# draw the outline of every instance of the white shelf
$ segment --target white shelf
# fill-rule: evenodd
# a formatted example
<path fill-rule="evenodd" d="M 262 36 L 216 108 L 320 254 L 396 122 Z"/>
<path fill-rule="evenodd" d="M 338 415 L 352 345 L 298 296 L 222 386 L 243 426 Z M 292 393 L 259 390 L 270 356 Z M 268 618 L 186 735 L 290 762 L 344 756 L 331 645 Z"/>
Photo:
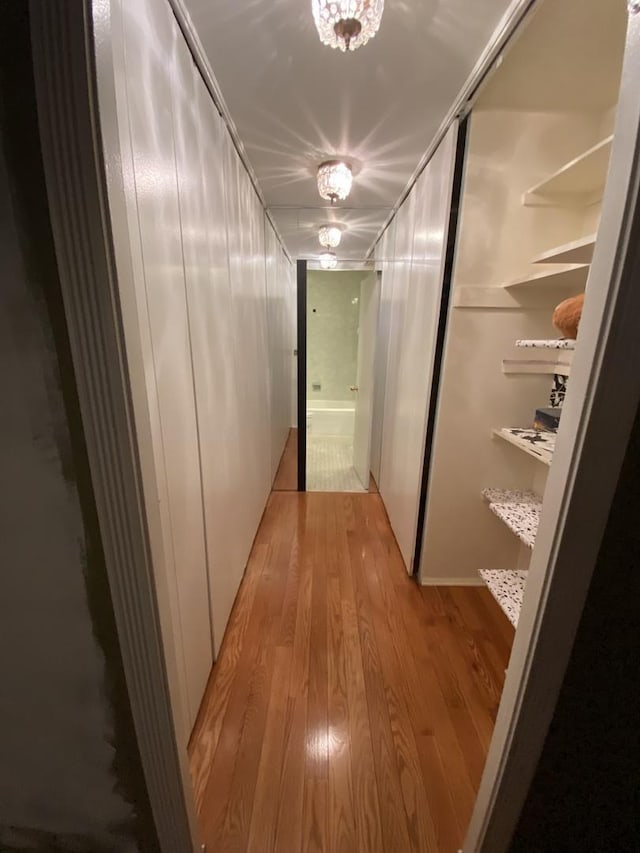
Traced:
<path fill-rule="evenodd" d="M 586 205 L 597 202 L 602 196 L 606 178 L 613 136 L 611 135 L 569 162 L 547 178 L 529 189 L 523 196 L 523 205 L 545 205 L 553 204 Z"/>
<path fill-rule="evenodd" d="M 524 491 L 488 488 L 482 491 L 482 496 L 488 504 L 490 509 L 527 547 L 533 549 L 537 533 L 542 502 L 539 496 L 530 491 Z"/>
<path fill-rule="evenodd" d="M 596 234 L 592 234 L 553 248 L 545 252 L 534 258 L 533 264 L 563 263 L 591 264 L 594 249 L 596 240 Z"/>
<path fill-rule="evenodd" d="M 488 308 L 522 310 L 522 303 L 503 287 L 495 286 L 461 286 L 454 291 L 453 302 L 453 308 L 478 309 Z"/>
<path fill-rule="evenodd" d="M 522 340 L 517 340 L 515 346 L 519 348 L 538 348 L 547 349 L 570 350 L 575 350 L 576 340 L 566 339 L 557 340 L 553 339 L 549 340 L 521 339 Z"/>
<path fill-rule="evenodd" d="M 550 466 L 554 451 L 556 435 L 555 433 L 525 428 L 501 428 L 493 431 L 494 435 L 506 441 L 533 458 L 545 464 Z"/>
<path fill-rule="evenodd" d="M 504 284 L 503 287 L 508 290 L 520 288 L 561 288 L 578 292 L 584 290 L 589 272 L 589 264 L 568 264 L 566 265 L 558 265 L 557 269 L 542 270 L 531 274 L 527 276 Z"/>
<path fill-rule="evenodd" d="M 527 576 L 527 570 L 518 570 L 499 569 L 495 570 L 480 570 L 479 574 L 486 584 L 489 590 L 513 626 L 517 627 L 518 621 L 523 599 Z"/>
<path fill-rule="evenodd" d="M 502 372 L 506 375 L 556 375 L 569 376 L 571 372 L 571 361 L 566 355 L 564 359 L 557 357 L 553 359 L 502 359 Z"/>

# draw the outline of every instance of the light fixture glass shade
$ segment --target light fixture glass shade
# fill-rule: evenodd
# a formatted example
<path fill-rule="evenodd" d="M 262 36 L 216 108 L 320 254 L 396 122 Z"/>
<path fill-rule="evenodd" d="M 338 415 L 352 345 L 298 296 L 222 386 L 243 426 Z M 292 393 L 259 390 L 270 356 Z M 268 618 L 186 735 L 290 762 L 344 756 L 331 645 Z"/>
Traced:
<path fill-rule="evenodd" d="M 341 161 L 333 160 L 321 164 L 318 169 L 317 178 L 318 191 L 321 197 L 334 203 L 338 200 L 343 200 L 347 198 L 350 192 L 352 184 L 352 174 L 351 169 L 348 165 Z"/>
<path fill-rule="evenodd" d="M 321 42 L 333 48 L 338 48 L 343 52 L 355 50 L 369 41 L 378 31 L 384 8 L 384 0 L 312 0 L 312 12 Z"/>
<path fill-rule="evenodd" d="M 319 260 L 321 268 L 327 270 L 334 269 L 337 264 L 337 257 L 335 253 L 331 252 L 324 252 L 319 255 Z"/>
<path fill-rule="evenodd" d="M 318 235 L 320 244 L 326 248 L 335 248 L 340 244 L 342 233 L 341 229 L 335 225 L 327 225 L 320 227 Z"/>

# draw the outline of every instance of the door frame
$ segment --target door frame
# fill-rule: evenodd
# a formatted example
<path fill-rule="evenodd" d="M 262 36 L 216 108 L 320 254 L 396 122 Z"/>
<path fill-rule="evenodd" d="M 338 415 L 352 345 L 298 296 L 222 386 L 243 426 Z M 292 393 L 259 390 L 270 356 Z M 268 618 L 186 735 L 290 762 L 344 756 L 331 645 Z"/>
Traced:
<path fill-rule="evenodd" d="M 296 263 L 296 291 L 297 313 L 297 426 L 297 491 L 306 492 L 306 471 L 307 437 L 306 421 L 307 413 L 307 388 L 306 384 L 307 366 L 307 259 L 298 259 Z"/>

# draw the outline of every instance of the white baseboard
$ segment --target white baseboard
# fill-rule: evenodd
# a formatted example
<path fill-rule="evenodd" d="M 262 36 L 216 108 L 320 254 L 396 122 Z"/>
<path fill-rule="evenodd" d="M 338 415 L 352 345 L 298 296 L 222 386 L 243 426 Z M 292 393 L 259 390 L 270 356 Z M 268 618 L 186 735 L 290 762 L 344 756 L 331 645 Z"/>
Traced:
<path fill-rule="evenodd" d="M 421 586 L 470 586 L 474 587 L 481 586 L 485 586 L 484 581 L 479 577 L 442 577 L 438 578 L 430 577 L 420 579 Z"/>

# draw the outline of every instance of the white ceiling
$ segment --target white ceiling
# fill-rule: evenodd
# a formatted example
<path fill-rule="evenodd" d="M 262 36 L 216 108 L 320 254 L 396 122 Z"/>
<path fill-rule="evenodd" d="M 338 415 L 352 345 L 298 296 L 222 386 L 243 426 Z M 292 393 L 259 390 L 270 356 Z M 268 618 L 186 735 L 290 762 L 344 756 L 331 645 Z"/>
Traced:
<path fill-rule="evenodd" d="M 337 220 L 347 226 L 338 255 L 346 259 L 364 259 L 385 220 L 405 189 L 420 160 L 510 4 L 510 0 L 387 0 L 380 30 L 372 42 L 348 55 L 321 45 L 311 15 L 311 0 L 184 0 L 273 218 L 292 257 L 312 257 L 318 253 L 317 228 L 328 220 Z M 353 164 L 354 185 L 349 200 L 331 209 L 318 195 L 314 176 L 318 163 L 339 156 Z"/>
<path fill-rule="evenodd" d="M 519 37 L 514 39 L 497 72 L 486 83 L 476 108 L 540 111 L 602 112 L 617 102 L 628 17 L 626 0 L 547 0 L 534 11 Z"/>

